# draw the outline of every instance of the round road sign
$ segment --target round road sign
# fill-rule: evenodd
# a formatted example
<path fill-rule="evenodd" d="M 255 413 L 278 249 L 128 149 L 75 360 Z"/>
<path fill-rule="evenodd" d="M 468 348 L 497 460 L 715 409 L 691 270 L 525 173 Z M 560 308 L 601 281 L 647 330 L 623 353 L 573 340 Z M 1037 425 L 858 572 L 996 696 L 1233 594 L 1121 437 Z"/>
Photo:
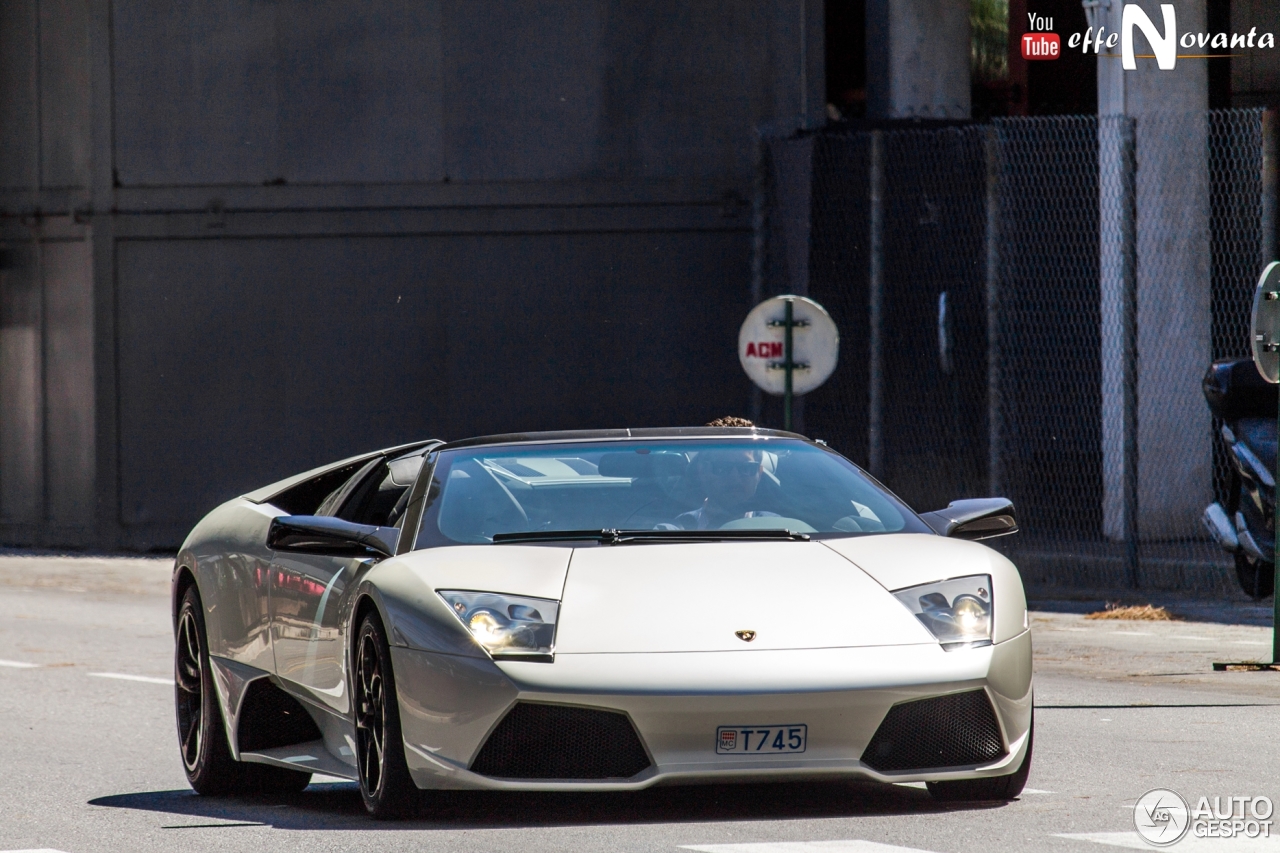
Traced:
<path fill-rule="evenodd" d="M 798 396 L 818 388 L 833 372 L 838 360 L 839 336 L 837 326 L 822 306 L 806 297 L 783 295 L 763 301 L 748 314 L 740 329 L 738 352 L 743 369 L 751 380 L 768 394 L 781 395 L 785 393 L 786 371 L 785 367 L 786 305 L 789 300 L 792 305 L 792 392 Z"/>
<path fill-rule="evenodd" d="M 1250 335 L 1252 352 L 1258 371 L 1267 382 L 1275 384 L 1280 380 L 1280 262 L 1273 261 L 1264 269 L 1255 291 L 1251 321 Z"/>

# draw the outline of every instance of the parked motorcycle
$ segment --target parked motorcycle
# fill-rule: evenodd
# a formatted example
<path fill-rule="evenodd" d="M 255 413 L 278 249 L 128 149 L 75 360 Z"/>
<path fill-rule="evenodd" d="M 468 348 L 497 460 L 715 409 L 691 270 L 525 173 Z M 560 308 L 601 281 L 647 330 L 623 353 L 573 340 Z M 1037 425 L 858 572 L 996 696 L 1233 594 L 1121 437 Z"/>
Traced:
<path fill-rule="evenodd" d="M 1218 360 L 1212 363 L 1203 380 L 1203 393 L 1213 414 L 1222 421 L 1221 434 L 1230 460 L 1231 476 L 1224 502 L 1215 502 L 1204 510 L 1203 522 L 1216 542 L 1234 556 L 1237 577 L 1245 593 L 1256 599 L 1272 595 L 1274 583 L 1274 561 L 1277 441 L 1277 386 L 1268 383 L 1259 375 L 1252 358 Z"/>

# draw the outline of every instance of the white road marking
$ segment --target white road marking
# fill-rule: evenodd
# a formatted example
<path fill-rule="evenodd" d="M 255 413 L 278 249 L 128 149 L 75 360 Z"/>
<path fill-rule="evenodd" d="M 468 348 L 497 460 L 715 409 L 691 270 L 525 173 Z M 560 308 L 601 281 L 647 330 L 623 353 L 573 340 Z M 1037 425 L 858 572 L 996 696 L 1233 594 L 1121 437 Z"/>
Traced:
<path fill-rule="evenodd" d="M 742 843 L 730 844 L 690 845 L 680 848 L 703 853 L 820 853 L 890 853 L 929 853 L 918 848 L 910 848 L 862 840 L 833 840 L 827 841 Z"/>
<path fill-rule="evenodd" d="M 1117 635 L 1138 636 L 1150 636 L 1152 632 L 1142 631 L 1113 630 L 1110 633 Z"/>
<path fill-rule="evenodd" d="M 0 660 L 0 667 L 21 668 L 36 668 L 40 665 L 31 663 L 7 660 Z M 0 853 L 24 853 L 24 851 L 0 851 Z"/>
<path fill-rule="evenodd" d="M 1187 635 L 1170 635 L 1169 639 L 1199 641 L 1211 641 L 1215 638 L 1201 636 Z"/>
<path fill-rule="evenodd" d="M 1280 851 L 1280 835 L 1267 838 L 1199 838 L 1189 833 L 1171 848 L 1181 853 L 1188 851 L 1212 851 L 1212 853 L 1234 853 L 1234 851 L 1265 853 L 1269 851 Z M 1057 837 L 1131 849 L 1152 850 L 1152 846 L 1145 843 L 1136 831 L 1119 832 L 1075 833 L 1053 834 Z"/>
<path fill-rule="evenodd" d="M 1024 788 L 1021 794 L 1034 795 L 1048 795 L 1055 794 L 1056 792 L 1045 790 L 1030 788 Z"/>
<path fill-rule="evenodd" d="M 114 673 L 88 673 L 88 675 L 95 677 L 105 678 L 173 686 L 174 683 L 172 679 L 168 679 L 137 675 Z"/>

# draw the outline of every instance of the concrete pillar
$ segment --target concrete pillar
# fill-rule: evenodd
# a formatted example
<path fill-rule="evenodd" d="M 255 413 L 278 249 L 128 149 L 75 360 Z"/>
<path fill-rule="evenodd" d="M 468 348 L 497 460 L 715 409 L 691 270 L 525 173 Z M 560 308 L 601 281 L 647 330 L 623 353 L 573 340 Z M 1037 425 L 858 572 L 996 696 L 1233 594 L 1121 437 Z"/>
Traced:
<path fill-rule="evenodd" d="M 962 119 L 970 117 L 970 4 L 965 0 L 867 0 L 867 113 L 870 118 L 909 118 Z"/>
<path fill-rule="evenodd" d="M 81 544 L 89 540 L 95 521 L 95 445 L 93 297 L 90 241 L 80 238 L 77 227 L 56 219 L 40 233 L 56 237 L 5 249 L 0 274 L 0 399 L 5 403 L 0 408 L 0 523 L 19 536 L 53 544 Z"/>
<path fill-rule="evenodd" d="M 95 509 L 94 300 L 92 273 L 92 244 L 87 238 L 49 242 L 43 246 L 44 298 L 44 327 L 43 331 L 45 427 L 45 520 L 51 542 L 87 541 L 93 529 Z"/>
<path fill-rule="evenodd" d="M 1209 200 L 1207 142 L 1207 68 L 1204 60 L 1180 59 L 1172 70 L 1161 70 L 1154 59 L 1138 59 L 1136 70 L 1124 71 L 1120 44 L 1098 58 L 1099 117 L 1124 115 L 1135 120 L 1136 180 L 1136 257 L 1138 532 L 1144 541 L 1197 536 L 1199 515 L 1212 498 L 1210 418 L 1200 391 L 1200 380 L 1211 356 Z M 1118 384 L 1119 370 L 1106 364 L 1107 354 L 1120 352 L 1122 328 L 1104 316 L 1102 325 L 1103 379 L 1104 532 L 1112 539 L 1123 538 L 1122 486 L 1123 387 Z M 1116 237 L 1106 215 L 1110 196 L 1119 186 L 1120 157 L 1109 156 L 1105 117 L 1100 135 L 1100 190 L 1102 194 L 1102 306 L 1118 304 L 1121 281 L 1113 256 Z M 1123 5 L 1139 5 L 1162 33 L 1165 25 L 1160 2 L 1145 0 L 1136 4 L 1113 2 L 1098 9 L 1097 22 L 1109 33 L 1121 33 Z M 1205 31 L 1204 0 L 1173 0 L 1177 33 Z M 1141 30 L 1134 28 L 1134 54 L 1154 53 Z"/>
<path fill-rule="evenodd" d="M 0 504 L 0 522 L 7 526 L 33 530 L 40 521 L 43 489 L 42 306 L 38 258 L 34 242 L 4 250 L 4 268 L 0 273 L 0 402 Z"/>

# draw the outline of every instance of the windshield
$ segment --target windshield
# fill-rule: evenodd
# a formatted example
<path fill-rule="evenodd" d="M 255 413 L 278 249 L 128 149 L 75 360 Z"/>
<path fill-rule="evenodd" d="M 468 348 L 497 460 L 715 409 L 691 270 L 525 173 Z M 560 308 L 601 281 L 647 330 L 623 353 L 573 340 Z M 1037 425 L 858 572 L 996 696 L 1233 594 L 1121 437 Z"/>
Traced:
<path fill-rule="evenodd" d="M 668 531 L 677 538 L 680 531 L 789 531 L 819 538 L 930 530 L 906 506 L 837 453 L 797 440 L 679 439 L 490 446 L 439 452 L 416 547 L 488 542 L 518 539 L 509 534 L 596 531 Z"/>

